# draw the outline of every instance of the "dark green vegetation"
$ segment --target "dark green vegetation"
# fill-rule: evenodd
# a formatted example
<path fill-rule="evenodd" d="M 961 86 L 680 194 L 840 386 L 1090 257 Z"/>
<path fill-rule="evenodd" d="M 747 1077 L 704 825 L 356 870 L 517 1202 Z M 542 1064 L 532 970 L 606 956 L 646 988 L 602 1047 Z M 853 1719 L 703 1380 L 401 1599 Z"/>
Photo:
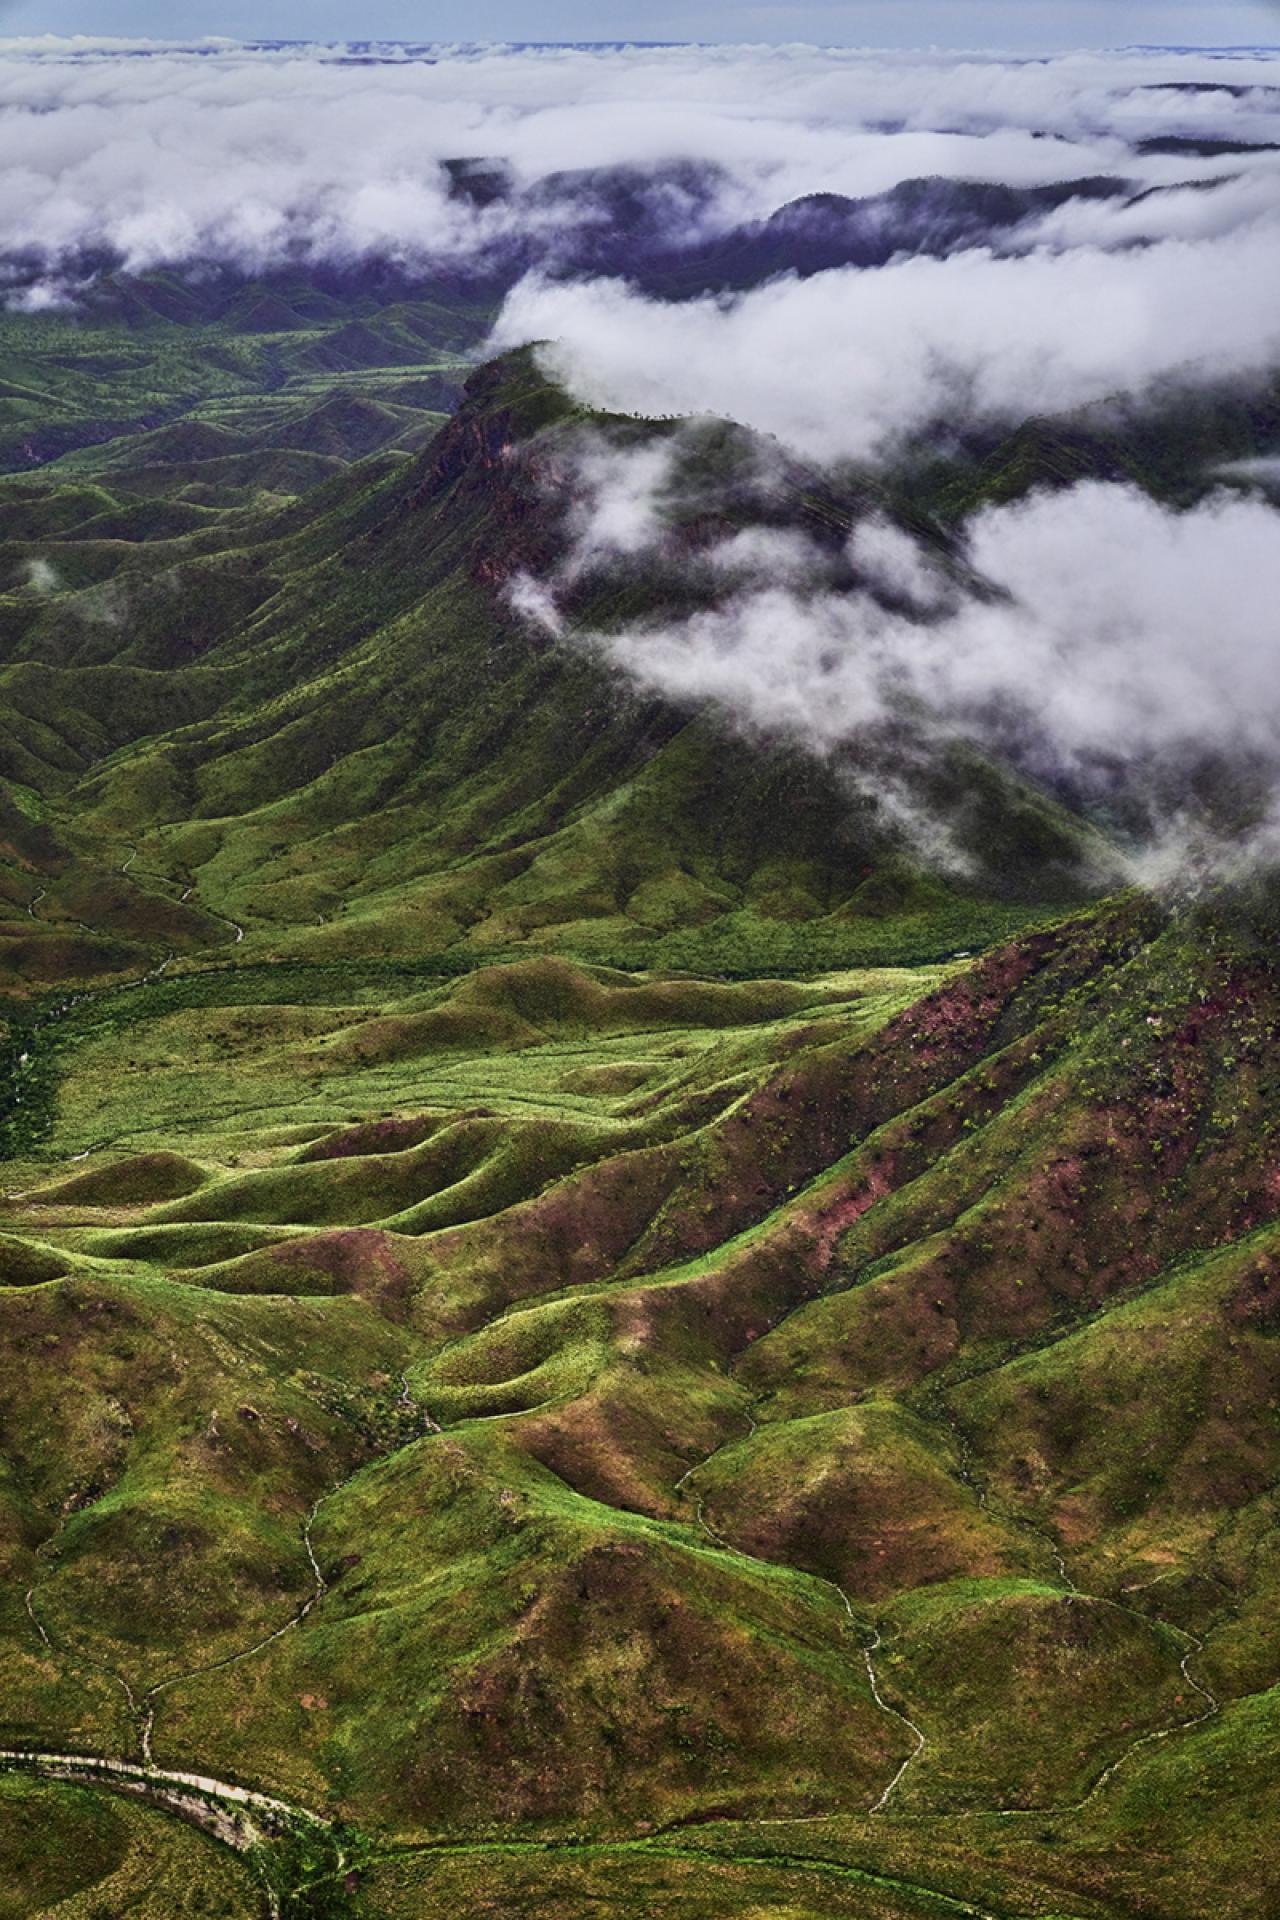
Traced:
<path fill-rule="evenodd" d="M 101 277 L 79 310 L 0 319 L 0 469 L 68 483 L 52 512 L 62 529 L 102 515 L 116 518 L 121 539 L 199 526 L 196 507 L 243 502 L 265 492 L 297 492 L 341 463 L 390 445 L 422 444 L 422 411 L 450 411 L 456 398 L 460 356 L 484 334 L 488 309 L 452 294 L 444 306 L 391 279 L 354 286 L 338 276 L 296 273 L 248 284 L 228 276 Z M 150 517 L 137 509 L 139 498 L 152 502 Z M 119 499 L 112 475 L 129 497 Z"/>
<path fill-rule="evenodd" d="M 1264 886 L 1172 914 L 1138 897 L 1089 898 L 1106 849 L 1063 805 L 989 766 L 943 767 L 936 791 L 996 858 L 966 886 L 922 874 L 832 769 L 625 693 L 596 662 L 536 639 L 504 610 L 502 584 L 557 542 L 540 479 L 574 413 L 522 359 L 477 376 L 464 409 L 419 453 L 415 428 L 256 484 L 263 454 L 185 450 L 182 482 L 143 431 L 8 481 L 2 599 L 5 1201 L 1 1217 L 0 1746 L 108 1755 L 262 1789 L 328 1820 L 236 1858 L 150 1806 L 15 1775 L 0 1783 L 0 1879 L 14 1915 L 257 1914 L 267 1893 L 294 1916 L 603 1916 L 1263 1920 L 1276 1909 L 1280 1423 L 1280 1010 L 1275 901 Z M 323 409 L 365 421 L 346 372 L 314 407 L 291 361 L 265 436 Z M 781 514 L 842 528 L 861 503 L 799 479 Z M 579 609 L 592 622 L 632 609 L 642 588 L 615 584 Z M 722 460 L 733 438 L 709 427 L 700 458 Z"/>

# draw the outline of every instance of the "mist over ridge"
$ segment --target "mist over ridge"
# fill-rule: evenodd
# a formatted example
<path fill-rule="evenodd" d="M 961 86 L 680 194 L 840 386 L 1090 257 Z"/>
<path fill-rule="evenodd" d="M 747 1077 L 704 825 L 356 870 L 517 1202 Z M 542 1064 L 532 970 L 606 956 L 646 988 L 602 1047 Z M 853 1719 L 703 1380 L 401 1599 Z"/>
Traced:
<path fill-rule="evenodd" d="M 1197 54 L 1072 55 L 1046 61 L 820 52 L 811 48 L 478 49 L 370 67 L 345 61 L 342 49 L 211 47 L 198 54 L 156 45 L 144 57 L 57 42 L 0 42 L 0 156 L 7 198 L 0 198 L 0 252 L 63 269 L 99 254 L 133 271 L 218 260 L 253 272 L 285 259 L 392 259 L 419 269 L 482 258 L 532 220 L 542 249 L 598 218 L 589 177 L 614 168 L 661 177 L 672 170 L 706 183 L 695 201 L 663 200 L 668 245 L 685 246 L 816 192 L 863 198 L 926 175 L 1026 187 L 1111 173 L 1146 189 L 1275 167 L 1267 146 L 1280 140 L 1279 67 L 1265 56 L 1224 60 Z M 510 171 L 512 191 L 481 204 L 458 193 L 446 162 L 488 161 Z M 1241 146 L 1228 167 L 1220 156 L 1158 150 L 1167 138 Z"/>
<path fill-rule="evenodd" d="M 601 650 L 641 684 L 823 752 L 913 720 L 923 762 L 938 742 L 960 738 L 1073 795 L 1120 806 L 1134 853 L 1225 831 L 1268 844 L 1276 715 L 1267 676 L 1275 546 L 1276 373 L 1280 366 L 1280 58 L 1148 49 L 1036 59 L 723 46 L 478 48 L 57 42 L 0 45 L 0 272 L 13 313 L 92 319 L 117 283 L 160 272 L 196 290 L 268 278 L 262 327 L 289 314 L 289 274 L 461 296 L 492 320 L 478 355 L 535 346 L 545 372 L 588 408 L 661 420 L 718 416 L 741 424 L 845 486 L 856 475 L 891 488 L 925 458 L 967 459 L 1035 421 L 1120 437 L 1215 406 L 1250 422 L 1246 437 L 1181 467 L 1173 498 L 1117 465 L 976 509 L 946 535 L 964 561 L 934 599 L 879 593 L 865 547 L 878 523 L 917 583 L 928 573 L 930 530 L 864 516 L 834 582 L 828 554 L 746 517 L 696 575 L 713 604 L 694 615 L 579 636 L 558 605 L 630 517 L 628 563 L 642 567 L 664 547 L 663 450 L 618 449 L 606 435 L 555 468 L 573 545 L 546 577 L 522 576 L 515 602 L 541 628 Z M 1234 823 L 1200 818 L 1206 763 L 1249 767 L 1250 801 Z M 906 787 L 880 755 L 870 778 L 907 815 Z M 944 822 L 911 828 L 942 849 Z"/>

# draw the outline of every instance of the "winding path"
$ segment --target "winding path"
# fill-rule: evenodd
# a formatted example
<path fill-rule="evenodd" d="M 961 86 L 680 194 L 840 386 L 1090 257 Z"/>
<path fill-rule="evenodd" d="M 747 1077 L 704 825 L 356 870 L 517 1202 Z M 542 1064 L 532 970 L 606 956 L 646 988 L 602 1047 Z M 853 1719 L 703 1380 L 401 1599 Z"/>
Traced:
<path fill-rule="evenodd" d="M 150 1687 L 143 1696 L 140 1716 L 140 1741 L 144 1762 L 154 1766 L 153 1740 L 155 1720 L 162 1695 L 186 1682 L 254 1657 L 302 1623 L 328 1590 L 328 1583 L 318 1562 L 313 1545 L 312 1530 L 320 1508 L 326 1500 L 349 1482 L 343 1481 L 319 1497 L 308 1512 L 302 1531 L 302 1541 L 314 1583 L 312 1591 L 298 1609 L 283 1623 L 248 1646 L 215 1660 L 179 1673 Z"/>
<path fill-rule="evenodd" d="M 271 1795 L 195 1771 L 157 1766 L 152 1749 L 152 1733 L 159 1696 L 182 1682 L 253 1656 L 301 1623 L 329 1589 L 314 1548 L 313 1529 L 322 1504 L 373 1463 L 367 1462 L 316 1500 L 303 1523 L 302 1541 L 313 1579 L 313 1591 L 288 1620 L 249 1647 L 150 1687 L 138 1704 L 125 1679 L 101 1667 L 124 1688 L 141 1728 L 142 1761 L 41 1749 L 0 1748 L 0 1768 L 28 1771 L 42 1778 L 140 1797 L 191 1822 L 240 1855 L 254 1854 L 270 1916 L 279 1920 L 282 1897 L 263 1868 L 271 1847 L 303 1832 L 331 1848 L 326 1880 L 338 1878 L 350 1865 L 331 1822 L 315 1812 Z M 1137 1751 L 1208 1721 L 1221 1711 L 1220 1701 L 1190 1673 L 1190 1665 L 1205 1643 L 1172 1627 L 1188 1645 L 1179 1665 L 1186 1685 L 1205 1703 L 1203 1711 L 1185 1721 L 1141 1734 L 1101 1772 L 1081 1799 L 1069 1806 L 972 1809 L 973 1816 L 1004 1819 L 1073 1814 L 1086 1809 Z M 874 1659 L 882 1640 L 875 1628 L 869 1641 L 847 1593 L 835 1582 L 814 1574 L 813 1580 L 838 1595 L 850 1626 L 858 1633 L 870 1691 L 878 1708 L 910 1734 L 914 1744 L 867 1813 L 872 1816 L 884 1813 L 907 1771 L 928 1747 L 925 1731 L 884 1697 Z M 806 1855 L 787 1859 L 786 1864 L 813 1872 L 835 1872 L 879 1889 L 907 1892 L 934 1902 L 940 1911 L 977 1920 L 998 1920 L 988 1909 L 931 1888 Z M 601 1850 L 669 1852 L 669 1843 L 658 1837 L 602 1844 Z M 702 1498 L 695 1495 L 697 1523 L 717 1550 L 740 1556 L 707 1519 Z M 45 1649 L 56 1652 L 34 1605 L 34 1588 L 26 1593 L 26 1611 Z M 753 1824 L 775 1826 L 826 1821 L 835 1815 L 766 1818 Z M 1069 1597 L 1134 1610 L 1078 1592 L 1060 1566 Z M 401 1404 L 414 1404 L 407 1376 L 402 1375 Z M 509 1843 L 481 1843 L 480 1851 L 508 1852 Z M 705 1460 L 686 1470 L 676 1485 L 680 1491 Z M 782 1865 L 779 1855 L 760 1855 L 757 1864 Z M 714 1861 L 718 1856 L 689 1850 L 689 1856 Z M 460 1851 L 477 1851 L 475 1842 L 460 1842 Z M 750 1411 L 745 1415 L 753 1434 L 757 1427 Z M 430 1431 L 441 1431 L 424 1411 Z"/>
<path fill-rule="evenodd" d="M 281 1895 L 263 1868 L 269 1846 L 301 1832 L 328 1845 L 329 1857 L 323 1880 L 337 1880 L 351 1864 L 332 1822 L 300 1805 L 199 1772 L 157 1766 L 153 1749 L 154 1726 L 161 1695 L 182 1683 L 254 1656 L 300 1624 L 330 1589 L 316 1552 L 312 1533 L 322 1505 L 359 1475 L 388 1456 L 364 1462 L 314 1501 L 303 1522 L 301 1539 L 312 1580 L 312 1591 L 289 1619 L 248 1647 L 150 1686 L 139 1700 L 125 1677 L 88 1656 L 56 1647 L 36 1609 L 34 1585 L 25 1594 L 26 1613 L 45 1651 L 102 1672 L 124 1691 L 139 1735 L 141 1760 L 31 1748 L 0 1748 L 0 1769 L 19 1769 L 44 1778 L 143 1798 L 183 1817 L 241 1855 L 258 1852 L 257 1866 L 271 1920 L 280 1920 Z M 402 1411 L 418 1410 L 427 1432 L 440 1433 L 441 1427 L 415 1399 L 407 1374 L 401 1374 L 398 1405 Z"/>
<path fill-rule="evenodd" d="M 156 1765 L 152 1737 L 161 1697 L 186 1682 L 254 1657 L 302 1623 L 329 1590 L 314 1548 L 313 1531 L 322 1505 L 374 1462 L 366 1462 L 315 1500 L 302 1525 L 302 1541 L 313 1589 L 285 1622 L 240 1650 L 153 1684 L 137 1699 L 125 1678 L 84 1655 L 66 1654 L 107 1674 L 126 1694 L 140 1735 L 141 1761 L 44 1750 L 0 1749 L 0 1767 L 27 1769 L 43 1777 L 147 1798 L 187 1818 L 241 1854 L 299 1828 L 327 1837 L 333 1828 L 322 1816 L 278 1798 L 200 1773 Z M 1143 1750 L 1202 1725 L 1222 1713 L 1222 1702 L 1191 1672 L 1191 1664 L 1204 1650 L 1205 1641 L 1122 1602 L 1083 1592 L 1075 1585 L 1056 1538 L 1028 1516 L 1000 1509 L 1004 1518 L 1036 1536 L 1051 1556 L 1066 1600 L 1117 1609 L 1175 1636 L 1184 1647 L 1178 1666 L 1187 1690 L 1197 1696 L 1201 1709 L 1184 1720 L 1140 1733 L 1100 1771 L 1081 1798 L 1068 1805 L 959 1809 L 974 1818 L 1001 1819 L 1073 1815 L 1093 1805 L 1122 1767 Z M 856 1635 L 870 1693 L 878 1710 L 910 1736 L 912 1746 L 867 1812 L 871 1817 L 885 1813 L 909 1770 L 930 1745 L 922 1727 L 885 1697 L 875 1659 L 883 1644 L 879 1629 L 861 1621 L 847 1592 L 836 1582 L 814 1573 L 810 1577 L 837 1596 Z M 975 1469 L 972 1444 L 946 1405 L 934 1414 L 957 1442 L 959 1477 L 971 1487 L 979 1507 L 990 1510 L 989 1487 Z M 703 1497 L 692 1489 L 697 1525 L 717 1551 L 752 1560 L 718 1532 L 707 1516 Z M 57 1652 L 35 1607 L 36 1587 L 25 1593 L 26 1613 L 45 1650 Z M 840 1816 L 826 1814 L 761 1820 L 760 1825 L 798 1824 L 798 1819 L 824 1820 Z M 415 1404 L 407 1376 L 401 1375 L 400 1406 L 408 1411 Z M 691 1465 L 674 1485 L 679 1495 L 707 1460 Z M 950 1900 L 954 1912 L 985 1916 L 985 1910 Z M 742 1410 L 751 1438 L 758 1429 L 752 1410 Z M 157 978 L 174 956 L 170 955 L 142 980 Z M 422 1408 L 428 1431 L 441 1431 Z M 273 1913 L 278 1911 L 276 1896 L 267 1890 Z"/>
<path fill-rule="evenodd" d="M 198 910 L 211 918 L 218 920 L 232 928 L 234 935 L 233 945 L 241 943 L 245 937 L 245 928 L 230 917 L 207 906 L 200 906 Z M 119 869 L 121 874 L 128 875 L 137 857 L 139 850 L 135 847 L 129 847 L 127 857 Z M 186 886 L 179 896 L 179 904 L 186 903 L 196 890 L 196 882 L 193 881 Z M 177 883 L 159 875 L 151 875 L 168 885 Z"/>
<path fill-rule="evenodd" d="M 910 1767 L 920 1758 L 928 1744 L 924 1731 L 910 1716 L 892 1705 L 881 1690 L 874 1657 L 882 1644 L 879 1628 L 872 1627 L 870 1639 L 866 1639 L 850 1598 L 842 1586 L 824 1576 L 810 1573 L 811 1578 L 838 1596 L 853 1631 L 858 1635 L 870 1691 L 876 1705 L 885 1716 L 894 1720 L 911 1735 L 914 1744 L 869 1811 L 873 1816 L 882 1813 Z M 694 1493 L 696 1523 L 719 1550 L 745 1558 L 751 1558 L 723 1537 L 707 1519 L 703 1497 Z M 692 1476 L 709 1462 L 714 1454 L 688 1468 L 674 1484 L 673 1492 L 681 1494 Z M 751 1408 L 742 1411 L 749 1428 L 747 1439 L 753 1438 L 759 1429 Z"/>
<path fill-rule="evenodd" d="M 1127 1763 L 1140 1751 L 1207 1723 L 1222 1713 L 1224 1703 L 1192 1674 L 1189 1664 L 1204 1651 L 1205 1642 L 1184 1629 L 1111 1598 L 1082 1591 L 1072 1577 L 1057 1539 L 1028 1515 L 1002 1510 L 1002 1516 L 1039 1540 L 1053 1560 L 1065 1599 L 1118 1611 L 1132 1616 L 1148 1628 L 1161 1628 L 1184 1644 L 1178 1667 L 1186 1687 L 1203 1702 L 1203 1710 L 1167 1726 L 1149 1729 L 1138 1735 L 1103 1768 L 1077 1801 L 1066 1804 L 964 1809 L 959 1812 L 975 1818 L 1064 1817 L 1086 1811 Z M 894 1707 L 882 1691 L 874 1657 L 883 1643 L 879 1629 L 873 1626 L 870 1639 L 862 1639 L 861 1648 L 871 1694 L 878 1708 L 912 1735 L 914 1745 L 869 1811 L 873 1816 L 884 1812 L 908 1771 L 928 1749 L 928 1736 L 907 1712 Z M 980 1509 L 993 1512 L 987 1485 L 975 1474 L 972 1444 L 948 1408 L 937 1406 L 932 1416 L 950 1432 L 957 1446 L 959 1478 L 971 1488 Z M 717 1549 L 751 1559 L 722 1535 L 707 1518 L 703 1497 L 694 1492 L 695 1522 Z M 847 1592 L 837 1583 L 817 1574 L 809 1576 L 839 1596 L 852 1628 L 864 1632 Z M 715 1453 L 691 1465 L 674 1484 L 673 1491 L 680 1496 L 694 1474 L 706 1466 Z M 743 1410 L 751 1438 L 759 1429 L 751 1409 Z M 822 1820 L 833 1816 L 819 1815 L 805 1818 Z"/>
<path fill-rule="evenodd" d="M 332 1874 L 341 1875 L 348 1859 L 335 1837 L 331 1823 L 307 1809 L 272 1796 L 193 1771 L 166 1769 L 109 1757 L 20 1748 L 0 1750 L 0 1768 L 31 1773 L 37 1777 L 140 1798 L 178 1815 L 240 1855 L 260 1854 L 262 1850 L 300 1831 L 332 1844 Z M 270 1877 L 259 1874 L 271 1920 L 280 1920 L 281 1898 Z"/>

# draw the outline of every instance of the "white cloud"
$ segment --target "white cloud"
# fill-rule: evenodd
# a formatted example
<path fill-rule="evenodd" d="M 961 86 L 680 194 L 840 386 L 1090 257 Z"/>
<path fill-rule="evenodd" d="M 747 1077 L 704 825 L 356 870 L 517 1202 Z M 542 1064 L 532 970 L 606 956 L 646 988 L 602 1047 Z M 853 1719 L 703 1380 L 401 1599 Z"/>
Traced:
<path fill-rule="evenodd" d="M 1263 769 L 1280 794 L 1280 678 L 1277 674 L 1275 610 L 1280 603 L 1280 515 L 1258 498 L 1222 493 L 1186 513 L 1171 513 L 1129 486 L 1089 483 L 983 512 L 969 527 L 967 559 L 983 589 L 963 589 L 901 530 L 875 518 L 857 528 L 850 548 L 865 585 L 836 592 L 820 569 L 804 577 L 739 579 L 718 603 L 684 618 L 642 621 L 615 632 L 573 632 L 555 607 L 555 583 L 521 582 L 517 604 L 554 631 L 608 659 L 639 684 L 683 704 L 712 705 L 749 731 L 793 736 L 820 755 L 892 739 L 891 758 L 873 758 L 872 790 L 881 793 L 887 765 L 911 761 L 905 741 L 963 740 L 1011 761 L 1035 777 L 1109 788 L 1124 768 L 1139 794 L 1207 755 Z M 1194 807 L 1155 830 L 1164 861 L 1193 834 Z M 893 801 L 900 817 L 912 789 L 908 776 Z M 929 816 L 922 811 L 912 827 L 918 838 Z"/>
<path fill-rule="evenodd" d="M 532 278 L 512 293 L 496 330 L 495 345 L 544 340 L 548 368 L 591 405 L 661 416 L 712 412 L 740 420 L 818 459 L 877 459 L 904 436 L 943 425 L 1020 419 L 1147 391 L 1157 381 L 1216 382 L 1261 374 L 1280 363 L 1280 215 L 1202 243 L 1174 239 L 1140 250 L 1110 253 L 1095 249 L 1003 259 L 979 249 L 943 260 L 912 257 L 877 270 L 847 269 L 769 284 L 730 299 L 709 297 L 679 304 L 654 302 L 615 280 L 556 285 Z"/>
<path fill-rule="evenodd" d="M 1263 153 L 1247 162 L 1207 163 L 1217 175 L 1186 185 L 1183 167 L 1179 184 L 1155 188 L 1129 199 L 1092 199 L 1080 196 L 1020 226 L 999 242 L 1003 251 L 1062 250 L 1095 247 L 1111 249 L 1171 239 L 1194 242 L 1273 222 L 1280 206 L 1280 153 Z"/>
<path fill-rule="evenodd" d="M 36 557 L 23 562 L 21 570 L 22 583 L 29 589 L 43 595 L 53 594 L 62 590 L 64 583 L 56 567 L 47 559 Z"/>
<path fill-rule="evenodd" d="M 652 550 L 661 539 L 663 498 L 671 482 L 677 447 L 675 440 L 646 441 L 629 449 L 617 448 L 595 435 L 580 441 L 573 450 L 570 519 L 571 546 L 561 574 L 567 582 L 609 560 L 630 557 Z"/>
<path fill-rule="evenodd" d="M 260 265 L 290 254 L 356 259 L 378 253 L 415 263 L 471 250 L 504 231 L 504 216 L 451 203 L 438 162 L 473 155 L 504 157 L 526 185 L 556 170 L 691 162 L 724 170 L 719 201 L 699 216 L 713 224 L 766 213 L 803 193 L 875 194 L 904 179 L 930 173 L 1031 186 L 1117 168 L 1147 183 L 1194 175 L 1210 163 L 1137 158 L 1129 143 L 1171 131 L 1257 140 L 1280 138 L 1280 96 L 1266 90 L 1278 68 L 1262 58 L 1223 62 L 1192 55 L 1069 56 L 1044 62 L 763 48 L 457 52 L 449 57 L 351 64 L 341 50 L 253 51 L 216 42 L 186 53 L 153 44 L 142 52 L 45 40 L 0 44 L 0 253 L 30 248 L 54 263 L 92 244 L 117 248 L 134 269 L 199 256 Z M 1201 95 L 1150 89 L 1163 80 L 1209 88 Z M 1213 90 L 1226 73 L 1243 94 Z"/>
<path fill-rule="evenodd" d="M 856 525 L 848 543 L 849 557 L 856 569 L 882 594 L 921 612 L 937 611 L 954 599 L 954 587 L 936 560 L 899 527 L 878 514 Z"/>
<path fill-rule="evenodd" d="M 1215 470 L 1216 475 L 1221 478 L 1272 489 L 1280 489 L 1280 456 L 1263 456 L 1224 463 Z"/>
<path fill-rule="evenodd" d="M 824 583 L 833 570 L 830 556 L 805 535 L 787 527 L 745 527 L 706 550 L 706 564 L 723 581 L 739 586 L 768 584 L 796 591 L 811 590 Z"/>

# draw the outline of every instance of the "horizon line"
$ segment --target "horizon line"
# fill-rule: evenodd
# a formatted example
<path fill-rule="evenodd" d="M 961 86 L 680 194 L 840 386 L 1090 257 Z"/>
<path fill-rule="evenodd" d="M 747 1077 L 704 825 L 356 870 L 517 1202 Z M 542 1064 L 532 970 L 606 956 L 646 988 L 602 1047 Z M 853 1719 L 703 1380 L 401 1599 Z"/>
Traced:
<path fill-rule="evenodd" d="M 785 50 L 792 47 L 832 53 L 931 52 L 984 53 L 1033 62 L 1082 52 L 1244 55 L 1280 54 L 1280 42 L 1170 42 L 1081 43 L 1042 50 L 1018 49 L 993 43 L 852 43 L 835 43 L 803 40 L 773 41 L 734 39 L 644 39 L 628 36 L 605 39 L 516 38 L 508 37 L 422 39 L 388 35 L 339 37 L 202 34 L 168 36 L 149 34 L 75 32 L 0 33 L 0 48 L 21 43 L 93 48 L 158 48 L 188 51 L 273 48 L 353 50 L 384 48 L 427 51 L 527 49 L 578 50 L 691 50 L 704 49 Z"/>

